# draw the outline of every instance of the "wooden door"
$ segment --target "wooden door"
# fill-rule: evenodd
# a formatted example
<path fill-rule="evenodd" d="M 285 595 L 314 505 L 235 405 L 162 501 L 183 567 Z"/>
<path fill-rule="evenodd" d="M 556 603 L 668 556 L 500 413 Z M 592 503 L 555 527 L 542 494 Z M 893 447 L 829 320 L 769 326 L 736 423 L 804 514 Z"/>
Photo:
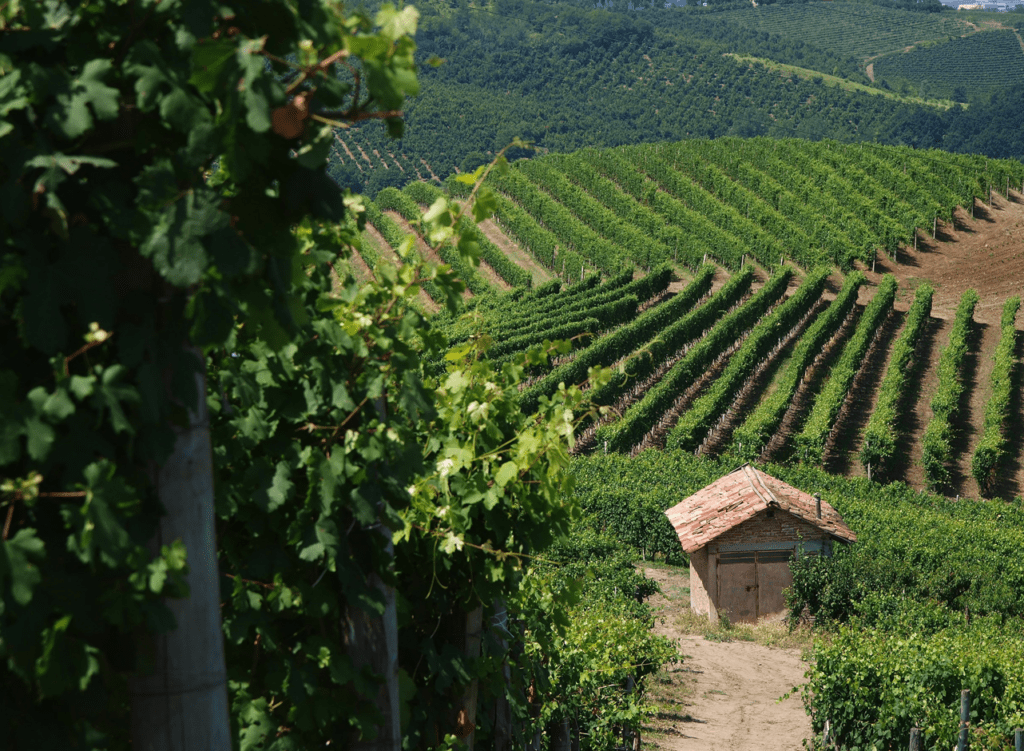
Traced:
<path fill-rule="evenodd" d="M 793 584 L 793 578 L 789 564 L 793 554 L 793 550 L 780 550 L 776 551 L 757 551 L 758 618 L 783 613 L 786 608 L 783 590 Z"/>
<path fill-rule="evenodd" d="M 717 570 L 718 592 L 718 601 L 717 605 L 719 613 L 725 613 L 731 622 L 757 622 L 757 575 L 756 552 L 723 552 L 719 554 Z"/>

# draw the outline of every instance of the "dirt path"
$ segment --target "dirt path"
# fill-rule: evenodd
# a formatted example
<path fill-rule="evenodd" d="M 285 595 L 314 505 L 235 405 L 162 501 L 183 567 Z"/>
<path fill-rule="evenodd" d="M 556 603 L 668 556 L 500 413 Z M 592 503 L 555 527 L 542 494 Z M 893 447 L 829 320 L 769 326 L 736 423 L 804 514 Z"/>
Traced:
<path fill-rule="evenodd" d="M 767 624 L 748 630 L 733 629 L 711 639 L 692 631 L 699 622 L 689 611 L 689 578 L 686 569 L 647 568 L 644 573 L 661 584 L 663 593 L 650 601 L 659 616 L 655 631 L 678 644 L 683 662 L 651 684 L 650 694 L 661 710 L 644 736 L 643 747 L 681 751 L 794 751 L 803 748 L 803 739 L 812 736 L 810 720 L 798 695 L 777 701 L 803 682 L 807 666 L 799 648 L 769 646 L 745 639 L 763 640 L 787 631 L 783 624 Z"/>
<path fill-rule="evenodd" d="M 501 250 L 507 257 L 527 272 L 531 273 L 534 286 L 538 286 L 552 279 L 552 273 L 543 267 L 527 252 L 509 238 L 492 220 L 488 219 L 478 224 L 485 237 Z"/>

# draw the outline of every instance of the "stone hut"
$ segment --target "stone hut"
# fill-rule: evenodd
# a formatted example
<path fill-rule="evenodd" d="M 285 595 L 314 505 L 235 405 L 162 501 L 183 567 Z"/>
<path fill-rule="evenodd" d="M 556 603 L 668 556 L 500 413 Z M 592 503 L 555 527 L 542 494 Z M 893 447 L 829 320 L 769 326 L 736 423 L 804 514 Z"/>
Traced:
<path fill-rule="evenodd" d="M 785 613 L 783 590 L 792 584 L 789 562 L 800 548 L 807 555 L 831 555 L 834 542 L 853 543 L 857 538 L 835 509 L 817 495 L 804 493 L 746 463 L 665 512 L 690 560 L 691 609 L 716 621 L 724 611 L 732 622 L 754 622 L 763 617 L 782 617 Z"/>

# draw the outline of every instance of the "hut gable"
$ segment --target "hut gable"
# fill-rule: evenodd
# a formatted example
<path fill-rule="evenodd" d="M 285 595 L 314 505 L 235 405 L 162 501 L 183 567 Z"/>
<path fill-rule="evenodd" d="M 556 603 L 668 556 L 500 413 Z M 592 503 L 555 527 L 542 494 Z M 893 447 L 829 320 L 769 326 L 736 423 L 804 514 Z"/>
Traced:
<path fill-rule="evenodd" d="M 771 476 L 748 464 L 744 465 L 689 497 L 665 512 L 676 532 L 685 551 L 692 553 L 758 515 L 766 520 L 776 509 L 794 517 L 788 525 L 792 527 L 791 534 L 800 533 L 798 527 L 809 527 L 836 539 L 851 543 L 856 541 L 856 536 L 833 507 L 825 501 L 821 500 L 821 517 L 817 512 L 817 499 Z M 777 522 L 781 525 L 785 523 L 782 516 Z"/>

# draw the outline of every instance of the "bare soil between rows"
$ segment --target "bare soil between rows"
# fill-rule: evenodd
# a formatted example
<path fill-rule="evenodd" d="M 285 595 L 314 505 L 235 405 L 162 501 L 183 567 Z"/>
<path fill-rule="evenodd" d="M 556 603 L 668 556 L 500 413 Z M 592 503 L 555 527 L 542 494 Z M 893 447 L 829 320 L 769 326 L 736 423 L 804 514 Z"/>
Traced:
<path fill-rule="evenodd" d="M 946 346 L 959 299 L 968 288 L 976 289 L 981 299 L 975 311 L 970 350 L 962 376 L 965 387 L 960 412 L 955 422 L 953 481 L 943 491 L 950 495 L 979 497 L 979 488 L 970 473 L 971 454 L 983 431 L 984 409 L 992 390 L 990 381 L 1003 303 L 1011 296 L 1024 294 L 1024 196 L 1011 189 L 1008 199 L 994 193 L 990 206 L 976 201 L 972 218 L 970 209 L 957 208 L 952 223 L 937 222 L 936 239 L 919 230 L 917 245 L 899 250 L 895 260 L 879 257 L 874 272 L 866 271 L 872 284 L 876 284 L 883 273 L 894 273 L 902 288 L 895 307 L 902 312 L 908 310 L 913 298 L 913 290 L 927 280 L 934 288 L 932 312 L 912 367 L 913 374 L 903 419 L 904 433 L 897 454 L 905 458 L 890 470 L 885 480 L 902 480 L 916 488 L 926 487 L 922 464 L 921 437 L 932 415 L 930 402 L 938 386 L 937 367 L 941 352 Z M 1005 498 L 1020 493 L 1024 485 L 1023 446 L 1019 434 L 1022 416 L 1014 414 L 1005 432 L 1010 439 L 1010 464 L 994 491 Z M 1019 378 L 1014 395 L 1014 410 L 1018 413 L 1022 402 Z M 1024 320 L 1018 316 L 1017 330 L 1024 330 Z M 866 405 L 873 405 L 873 397 L 866 398 Z"/>

